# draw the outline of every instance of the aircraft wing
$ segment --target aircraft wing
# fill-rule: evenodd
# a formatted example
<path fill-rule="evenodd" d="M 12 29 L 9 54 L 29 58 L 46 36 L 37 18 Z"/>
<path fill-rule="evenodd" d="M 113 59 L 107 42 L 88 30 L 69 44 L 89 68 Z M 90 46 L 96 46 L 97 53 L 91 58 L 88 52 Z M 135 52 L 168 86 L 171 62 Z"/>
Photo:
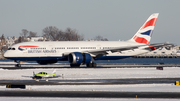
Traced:
<path fill-rule="evenodd" d="M 89 53 L 90 53 L 94 55 L 104 55 L 110 53 L 108 52 L 113 52 L 111 53 L 115 52 L 119 52 L 123 51 L 136 49 L 142 46 L 148 46 L 146 45 L 139 45 L 135 46 L 128 46 L 113 48 L 109 49 L 105 49 L 93 50 L 83 51 Z"/>
<path fill-rule="evenodd" d="M 44 79 L 53 78 L 57 78 L 62 76 L 60 75 L 55 75 L 53 76 L 48 76 L 50 77 L 43 76 L 31 77 L 34 79 Z"/>
<path fill-rule="evenodd" d="M 33 76 L 26 76 L 22 75 L 22 77 L 31 78 L 35 77 Z"/>
<path fill-rule="evenodd" d="M 44 77 L 41 78 L 57 78 L 62 76 L 60 75 L 52 75 L 54 76 Z"/>
<path fill-rule="evenodd" d="M 152 51 L 164 46 L 170 46 L 171 44 L 171 46 L 174 44 L 160 43 L 154 43 L 156 44 L 144 45 L 146 44 L 142 45 L 130 46 L 119 47 L 107 49 L 103 49 L 89 50 L 84 51 L 82 52 L 89 53 L 90 53 L 92 57 L 98 57 L 111 53 L 124 51 L 129 50 L 140 49 L 144 50 L 142 49 Z M 69 53 L 65 53 L 64 57 L 65 56 L 68 56 Z"/>
<path fill-rule="evenodd" d="M 160 43 L 154 43 L 156 44 L 144 45 L 130 46 L 121 47 L 117 48 L 119 47 L 110 49 L 103 49 L 95 50 L 83 51 L 94 55 L 97 57 L 107 54 L 110 52 L 113 52 L 111 53 L 115 52 L 119 52 L 129 50 L 133 50 L 139 48 L 147 50 L 151 50 L 152 51 L 164 46 L 171 46 L 174 44 Z"/>

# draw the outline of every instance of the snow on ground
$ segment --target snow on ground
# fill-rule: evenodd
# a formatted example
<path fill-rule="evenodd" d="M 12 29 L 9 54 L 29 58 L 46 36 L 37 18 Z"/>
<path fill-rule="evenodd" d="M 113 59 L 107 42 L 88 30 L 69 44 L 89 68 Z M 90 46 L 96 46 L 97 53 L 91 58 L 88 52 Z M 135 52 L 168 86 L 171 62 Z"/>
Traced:
<path fill-rule="evenodd" d="M 56 69 L 56 74 L 59 75 L 63 74 L 65 80 L 68 79 L 114 79 L 139 78 L 169 78 L 180 77 L 180 68 L 176 67 L 167 67 L 163 69 L 165 70 L 156 70 L 156 68 L 96 68 L 70 68 Z M 91 90 L 100 91 L 141 91 L 146 92 L 150 91 L 165 92 L 180 92 L 180 86 L 176 86 L 173 84 L 137 84 L 135 85 L 132 84 L 128 85 L 69 85 L 41 86 L 29 86 L 25 87 L 28 88 L 25 90 L 47 90 L 47 91 L 51 90 L 70 91 L 68 90 L 76 91 L 80 90 L 81 91 L 93 91 Z M 24 77 L 22 76 L 33 76 L 33 71 L 36 73 L 43 71 L 50 73 L 54 70 L 53 68 L 51 69 L 20 69 L 14 70 L 0 69 L 0 80 L 29 80 L 32 78 Z M 0 86 L 0 90 L 7 90 L 4 86 Z M 54 80 L 62 79 L 64 78 L 54 78 Z"/>
<path fill-rule="evenodd" d="M 178 67 L 164 67 L 164 70 L 156 70 L 156 68 L 66 68 L 56 69 L 56 75 L 60 75 L 64 74 L 64 79 L 117 79 L 136 78 L 171 78 L 180 77 L 180 68 Z M 33 86 L 27 85 L 25 90 L 46 91 L 111 91 L 132 92 L 180 92 L 180 86 L 177 86 L 173 84 L 131 84 L 127 85 L 55 85 Z M 122 99 L 96 98 L 38 98 L 18 97 L 14 97 L 10 98 L 4 97 L 0 97 L 0 101 L 5 101 L 3 100 L 10 101 L 19 101 L 24 100 L 29 101 L 27 100 L 39 101 L 43 100 L 44 101 L 49 100 L 53 101 L 55 100 L 72 101 L 70 100 L 77 101 L 84 101 L 88 100 L 99 101 L 105 101 L 109 100 L 114 101 L 130 101 L 134 100 L 145 101 L 153 100 L 156 101 L 169 101 L 167 100 L 176 101 L 180 99 Z M 52 69 L 21 69 L 12 70 L 4 69 L 0 69 L 0 80 L 31 80 L 31 78 L 25 77 L 23 76 L 33 76 L 33 71 L 36 73 L 44 71 L 45 72 L 51 73 L 57 65 L 48 65 L 52 67 Z M 0 86 L 0 91 L 3 90 L 23 90 L 25 89 L 20 89 L 16 88 L 16 89 L 5 88 L 5 86 Z M 12 67 L 12 65 L 6 65 L 2 64 L 4 65 L 0 65 L 0 67 L 2 67 L 7 66 Z M 35 66 L 37 66 L 36 63 L 32 63 L 32 65 L 27 65 L 26 67 L 34 65 Z M 7 62 L 14 65 L 15 63 L 11 62 Z M 54 80 L 59 79 L 63 79 L 63 78 L 55 78 Z"/>
<path fill-rule="evenodd" d="M 68 68 L 56 69 L 56 74 L 59 75 L 64 75 L 64 79 L 105 79 L 130 78 L 169 78 L 180 77 L 180 68 L 178 67 L 165 67 L 164 70 L 156 70 L 156 68 Z M 3 80 L 11 79 L 19 80 L 30 79 L 32 78 L 22 77 L 25 76 L 33 76 L 33 71 L 36 73 L 42 72 L 42 71 L 50 73 L 55 69 L 51 68 L 53 69 L 18 69 L 14 70 L 0 69 L 0 75 L 1 73 L 0 79 Z M 57 79 L 61 79 L 63 78 L 59 78 Z"/>
<path fill-rule="evenodd" d="M 180 92 L 180 86 L 177 86 L 173 84 L 131 84 L 127 85 L 50 85 L 32 86 L 28 85 L 25 90 L 32 91 L 112 91 L 129 92 Z M 23 90 L 25 89 L 20 89 L 16 88 L 16 89 L 5 88 L 5 86 L 0 86 L 0 90 Z"/>
<path fill-rule="evenodd" d="M 63 74 L 64 75 L 64 79 L 113 79 L 140 78 L 169 78 L 180 77 L 180 68 L 176 67 L 165 67 L 164 70 L 156 70 L 156 68 L 68 68 L 56 69 L 56 74 L 59 75 Z M 25 90 L 46 91 L 112 91 L 133 92 L 180 92 L 180 86 L 177 86 L 173 84 L 130 84 L 128 85 L 52 85 L 46 86 L 48 85 L 40 86 L 31 86 L 27 85 Z M 44 98 L 14 97 L 9 97 L 11 98 L 5 97 L 0 97 L 0 101 L 5 101 L 3 100 L 10 101 L 20 101 L 24 100 L 29 101 L 42 101 L 50 100 L 52 101 L 56 100 L 71 101 L 85 101 L 89 100 L 96 101 L 110 101 L 108 100 L 115 101 L 134 101 L 132 100 L 141 101 L 170 101 L 168 100 L 175 101 L 179 101 L 179 99 L 131 99 L 127 99 L 102 98 Z M 33 71 L 36 73 L 44 71 L 50 73 L 55 69 L 51 68 L 53 69 L 20 69 L 14 70 L 0 69 L 0 80 L 29 80 L 32 78 L 22 77 L 25 76 L 31 76 L 33 75 Z M 23 90 L 21 89 L 13 89 L 5 88 L 5 86 L 0 86 L 0 90 Z M 58 65 L 51 65 L 53 67 Z M 61 78 L 55 78 L 58 79 L 63 79 Z M 31 65 L 35 65 L 37 64 L 33 64 Z M 5 65 L 0 66 L 1 67 Z"/>
<path fill-rule="evenodd" d="M 132 92 L 180 92 L 180 86 L 177 86 L 173 84 L 136 84 L 134 85 L 102 85 L 104 86 L 100 85 L 70 85 L 54 86 L 27 86 L 27 89 L 30 90 L 40 90 L 40 91 L 44 90 L 48 91 L 52 90 L 57 91 L 55 90 L 60 91 L 114 91 L 129 92 L 129 91 Z"/>
<path fill-rule="evenodd" d="M 29 97 L 1 97 L 0 100 L 3 101 L 179 101 L 179 99 L 158 99 L 160 98 L 156 99 L 151 99 L 139 98 L 135 99 L 137 98 L 41 98 L 35 97 L 37 98 Z"/>

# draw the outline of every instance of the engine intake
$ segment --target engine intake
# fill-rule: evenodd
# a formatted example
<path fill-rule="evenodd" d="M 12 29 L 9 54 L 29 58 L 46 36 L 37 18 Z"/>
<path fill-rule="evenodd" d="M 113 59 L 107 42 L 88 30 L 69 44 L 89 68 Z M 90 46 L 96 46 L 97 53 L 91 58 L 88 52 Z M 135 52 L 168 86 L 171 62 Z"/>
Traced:
<path fill-rule="evenodd" d="M 68 59 L 69 63 L 74 64 L 87 64 L 91 62 L 91 55 L 87 53 L 86 53 L 75 52 L 71 53 L 68 55 Z"/>

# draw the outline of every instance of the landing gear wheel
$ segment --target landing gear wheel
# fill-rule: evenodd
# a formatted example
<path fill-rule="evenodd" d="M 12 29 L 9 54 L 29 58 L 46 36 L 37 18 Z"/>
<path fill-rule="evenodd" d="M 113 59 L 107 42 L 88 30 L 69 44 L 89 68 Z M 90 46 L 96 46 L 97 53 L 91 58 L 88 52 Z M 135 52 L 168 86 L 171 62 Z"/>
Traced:
<path fill-rule="evenodd" d="M 92 67 L 92 63 L 88 63 L 90 64 L 86 64 L 87 67 Z"/>
<path fill-rule="evenodd" d="M 80 67 L 80 64 L 70 64 L 71 67 Z"/>
<path fill-rule="evenodd" d="M 95 63 L 90 63 L 85 65 L 88 67 L 96 67 L 98 65 Z"/>
<path fill-rule="evenodd" d="M 21 64 L 16 64 L 15 67 L 21 67 Z"/>
<path fill-rule="evenodd" d="M 98 65 L 96 63 L 92 63 L 92 66 L 95 67 Z"/>

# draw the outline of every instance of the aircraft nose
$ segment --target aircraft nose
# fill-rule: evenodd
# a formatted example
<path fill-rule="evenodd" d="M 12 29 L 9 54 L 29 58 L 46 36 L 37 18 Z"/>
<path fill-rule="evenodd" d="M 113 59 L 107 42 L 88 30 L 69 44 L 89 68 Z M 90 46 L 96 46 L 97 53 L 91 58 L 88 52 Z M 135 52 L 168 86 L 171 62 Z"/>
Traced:
<path fill-rule="evenodd" d="M 7 52 L 6 51 L 3 55 L 4 58 L 7 58 L 8 56 Z"/>

